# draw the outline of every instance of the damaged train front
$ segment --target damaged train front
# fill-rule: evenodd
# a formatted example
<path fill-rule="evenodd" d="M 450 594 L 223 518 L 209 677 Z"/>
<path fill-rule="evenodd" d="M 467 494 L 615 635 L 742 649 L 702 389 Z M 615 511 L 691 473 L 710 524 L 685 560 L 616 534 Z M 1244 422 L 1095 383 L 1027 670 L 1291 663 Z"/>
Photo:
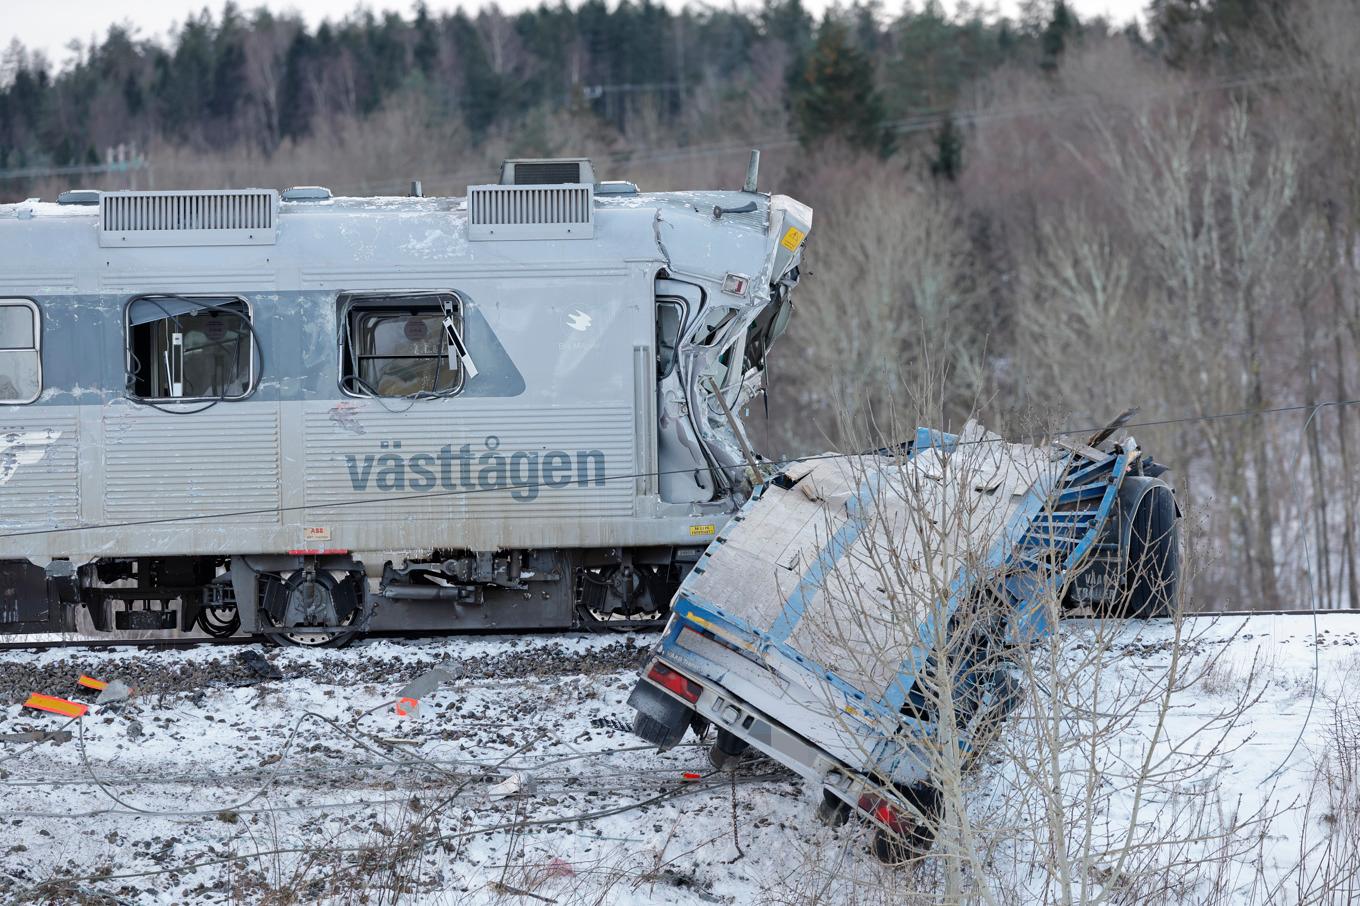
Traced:
<path fill-rule="evenodd" d="M 658 364 L 658 468 L 661 497 L 666 502 L 744 501 L 767 468 L 740 420 L 751 401 L 768 390 L 767 357 L 773 344 L 786 329 L 793 309 L 793 291 L 802 276 L 805 240 L 811 227 L 812 209 L 788 196 L 732 192 L 683 196 L 660 208 L 656 216 L 657 243 L 669 265 L 657 282 Z"/>

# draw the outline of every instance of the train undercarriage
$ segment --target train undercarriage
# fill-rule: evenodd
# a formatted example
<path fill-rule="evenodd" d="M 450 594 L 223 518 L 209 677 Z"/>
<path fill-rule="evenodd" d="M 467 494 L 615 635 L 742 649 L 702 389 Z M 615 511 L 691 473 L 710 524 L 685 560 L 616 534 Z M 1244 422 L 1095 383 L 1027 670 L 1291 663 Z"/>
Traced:
<path fill-rule="evenodd" d="M 536 629 L 628 629 L 657 625 L 681 581 L 702 553 L 703 547 L 658 547 L 487 551 L 432 550 L 399 562 L 366 563 L 349 554 L 329 552 L 256 555 L 110 558 L 79 565 L 56 559 L 43 568 L 28 561 L 0 561 L 0 634 L 97 632 L 202 633 L 217 639 L 241 634 L 265 637 L 281 644 L 337 647 L 366 632 L 505 631 Z"/>

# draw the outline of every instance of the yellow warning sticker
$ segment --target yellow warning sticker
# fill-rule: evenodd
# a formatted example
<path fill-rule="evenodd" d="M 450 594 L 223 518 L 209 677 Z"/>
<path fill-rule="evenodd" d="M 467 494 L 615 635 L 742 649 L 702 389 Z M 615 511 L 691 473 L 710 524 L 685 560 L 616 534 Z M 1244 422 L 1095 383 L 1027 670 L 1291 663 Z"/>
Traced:
<path fill-rule="evenodd" d="M 805 231 L 799 229 L 795 227 L 791 227 L 786 231 L 780 244 L 790 251 L 795 251 L 806 235 Z"/>
<path fill-rule="evenodd" d="M 704 525 L 694 525 L 690 527 L 690 532 L 691 536 L 703 536 L 715 534 L 715 524 L 706 524 Z"/>

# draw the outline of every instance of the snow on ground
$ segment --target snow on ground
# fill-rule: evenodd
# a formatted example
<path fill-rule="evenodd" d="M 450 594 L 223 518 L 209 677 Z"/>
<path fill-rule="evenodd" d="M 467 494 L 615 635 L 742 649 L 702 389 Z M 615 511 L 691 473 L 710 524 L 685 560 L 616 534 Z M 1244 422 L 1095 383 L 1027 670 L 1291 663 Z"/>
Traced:
<path fill-rule="evenodd" d="M 0 900 L 164 903 L 319 902 L 488 903 L 492 902 L 729 903 L 796 901 L 808 860 L 838 860 L 890 878 L 868 862 L 860 827 L 826 830 L 814 818 L 815 802 L 792 776 L 763 760 L 747 759 L 733 780 L 711 771 L 704 748 L 689 744 L 659 755 L 626 731 L 632 714 L 624 705 L 651 637 L 564 635 L 408 641 L 370 640 L 340 651 L 258 648 L 284 677 L 266 679 L 241 660 L 243 647 L 150 651 L 0 652 L 0 734 L 61 727 L 66 720 L 21 707 L 30 691 L 93 701 L 75 685 L 80 674 L 127 681 L 137 692 L 123 707 L 93 707 L 69 742 L 0 743 Z M 1360 676 L 1360 616 L 1320 615 L 1316 639 L 1309 616 L 1194 619 L 1197 652 L 1221 652 L 1220 665 L 1203 682 L 1176 694 L 1173 724 L 1233 699 L 1254 660 L 1263 686 L 1215 771 L 1245 796 L 1287 807 L 1309 794 L 1329 723 L 1329 703 L 1346 676 Z M 1135 677 L 1155 672 L 1167 659 L 1168 624 L 1128 626 L 1129 643 L 1116 669 Z M 437 665 L 460 674 L 423 700 L 417 715 L 399 717 L 391 705 L 403 683 Z M 1286 860 L 1300 815 L 1290 811 L 1271 831 L 1281 838 L 1271 857 Z M 1079 647 L 1088 628 L 1078 620 L 1063 627 L 1068 644 Z M 1135 740 L 1150 732 L 1138 717 L 1124 732 Z M 1319 663 L 1320 695 L 1313 695 L 1314 658 Z"/>

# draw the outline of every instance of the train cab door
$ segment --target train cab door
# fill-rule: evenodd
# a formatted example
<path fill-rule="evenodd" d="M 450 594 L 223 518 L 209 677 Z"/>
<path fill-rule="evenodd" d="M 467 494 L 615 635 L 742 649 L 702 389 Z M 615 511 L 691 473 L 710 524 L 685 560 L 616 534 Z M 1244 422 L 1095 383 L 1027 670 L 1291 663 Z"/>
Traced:
<path fill-rule="evenodd" d="M 685 329 L 702 308 L 703 294 L 699 287 L 671 279 L 657 279 L 655 300 L 657 411 L 656 440 L 660 498 L 664 501 L 680 503 L 713 500 L 717 489 L 701 444 L 692 425 L 679 360 Z"/>

